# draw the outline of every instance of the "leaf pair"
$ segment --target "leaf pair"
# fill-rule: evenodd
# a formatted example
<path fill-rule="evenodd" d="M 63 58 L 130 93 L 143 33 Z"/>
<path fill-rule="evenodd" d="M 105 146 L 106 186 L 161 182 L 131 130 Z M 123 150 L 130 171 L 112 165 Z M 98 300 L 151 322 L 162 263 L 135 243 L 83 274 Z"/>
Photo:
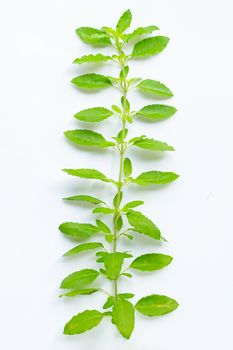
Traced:
<path fill-rule="evenodd" d="M 73 317 L 65 326 L 64 330 L 64 334 L 70 335 L 79 334 L 83 333 L 99 325 L 102 320 L 104 316 L 112 315 L 112 323 L 116 326 L 119 331 L 125 338 L 129 339 L 134 329 L 135 319 L 135 309 L 144 315 L 152 317 L 153 316 L 161 316 L 169 313 L 173 311 L 178 307 L 178 303 L 173 299 L 163 295 L 157 295 L 153 294 L 153 295 L 148 296 L 141 299 L 137 302 L 134 308 L 133 304 L 126 299 L 119 296 L 115 302 L 112 297 L 113 308 L 111 313 L 103 313 L 99 311 L 95 310 L 86 310 Z"/>

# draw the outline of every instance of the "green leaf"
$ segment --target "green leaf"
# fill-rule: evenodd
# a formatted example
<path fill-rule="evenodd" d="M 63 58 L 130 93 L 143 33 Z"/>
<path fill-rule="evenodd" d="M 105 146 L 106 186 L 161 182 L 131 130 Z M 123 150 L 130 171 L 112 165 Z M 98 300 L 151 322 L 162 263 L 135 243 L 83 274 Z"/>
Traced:
<path fill-rule="evenodd" d="M 166 184 L 174 181 L 180 176 L 172 172 L 151 171 L 149 171 L 147 172 L 144 172 L 134 179 L 133 182 L 139 185 L 146 186 L 152 184 Z"/>
<path fill-rule="evenodd" d="M 77 58 L 72 62 L 77 64 L 90 63 L 96 63 L 105 62 L 109 60 L 112 60 L 112 57 L 110 56 L 106 56 L 99 53 L 99 54 L 92 55 L 94 54 L 85 55 L 79 58 Z"/>
<path fill-rule="evenodd" d="M 85 130 L 77 129 L 75 130 L 69 130 L 65 132 L 64 133 L 67 139 L 73 142 L 78 145 L 85 146 L 94 146 L 103 148 L 110 147 L 116 145 L 112 142 L 107 141 L 102 135 L 98 133 L 91 130 Z"/>
<path fill-rule="evenodd" d="M 72 256 L 79 253 L 84 251 L 91 250 L 99 248 L 104 248 L 103 244 L 98 242 L 91 242 L 89 243 L 84 243 L 77 246 L 66 252 L 63 256 Z"/>
<path fill-rule="evenodd" d="M 124 80 L 128 75 L 129 71 L 129 66 L 127 65 L 128 66 L 124 66 L 120 72 L 120 76 L 119 74 L 120 79 Z"/>
<path fill-rule="evenodd" d="M 120 191 L 114 196 L 113 203 L 113 204 L 115 208 L 119 206 L 122 200 L 123 195 L 122 191 Z"/>
<path fill-rule="evenodd" d="M 111 43 L 110 39 L 109 38 L 104 31 L 97 29 L 89 27 L 81 27 L 75 30 L 77 34 L 83 42 L 93 45 L 110 45 Z"/>
<path fill-rule="evenodd" d="M 135 317 L 134 312 L 134 308 L 132 304 L 129 301 L 122 298 L 118 298 L 115 303 L 113 308 L 112 317 L 112 322 L 115 324 L 119 331 L 125 338 L 129 339 L 133 331 L 134 327 Z"/>
<path fill-rule="evenodd" d="M 106 309 L 111 307 L 112 306 L 113 306 L 115 300 L 113 296 L 109 296 L 107 299 L 107 300 L 103 306 L 103 309 Z"/>
<path fill-rule="evenodd" d="M 74 195 L 76 196 L 72 196 L 64 198 L 63 198 L 64 200 L 73 201 L 81 201 L 88 202 L 94 204 L 96 204 L 105 203 L 105 202 L 101 200 L 91 196 L 87 195 Z"/>
<path fill-rule="evenodd" d="M 98 219 L 97 218 L 96 223 L 100 230 L 101 231 L 105 233 L 111 233 L 111 231 L 109 227 L 102 221 Z"/>
<path fill-rule="evenodd" d="M 60 297 L 74 297 L 80 295 L 89 295 L 94 293 L 100 290 L 98 289 L 100 288 L 88 288 L 90 289 L 86 289 L 74 290 L 64 294 L 60 295 Z"/>
<path fill-rule="evenodd" d="M 159 36 L 155 36 L 157 37 L 153 37 L 145 39 L 135 44 L 134 49 L 133 47 L 132 57 L 144 57 L 154 55 L 159 53 L 164 50 L 167 45 L 169 41 L 169 37 Z"/>
<path fill-rule="evenodd" d="M 134 297 L 135 295 L 131 293 L 122 293 L 118 294 L 118 297 L 125 299 L 130 299 Z"/>
<path fill-rule="evenodd" d="M 85 310 L 85 311 L 78 314 L 71 319 L 65 326 L 64 330 L 64 334 L 69 335 L 80 334 L 85 332 L 99 325 L 104 316 L 102 313 L 96 310 Z"/>
<path fill-rule="evenodd" d="M 126 212 L 130 209 L 134 208 L 143 204 L 144 204 L 144 202 L 139 200 L 137 201 L 132 201 L 127 203 L 122 209 L 123 212 Z"/>
<path fill-rule="evenodd" d="M 173 93 L 163 84 L 158 81 L 153 80 L 149 79 L 148 79 L 141 81 L 138 86 L 136 87 L 144 91 L 152 93 L 159 96 L 168 97 L 172 97 L 173 95 Z"/>
<path fill-rule="evenodd" d="M 116 26 L 116 28 L 117 32 L 122 33 L 128 28 L 129 28 L 132 20 L 132 15 L 130 10 L 128 10 L 124 12 L 120 18 Z"/>
<path fill-rule="evenodd" d="M 91 224 L 85 223 L 80 223 L 68 222 L 64 222 L 66 223 L 62 223 L 59 227 L 59 230 L 64 234 L 72 238 L 79 239 L 88 238 L 96 234 L 100 231 L 99 228 Z"/>
<path fill-rule="evenodd" d="M 164 315 L 171 312 L 175 310 L 179 305 L 175 300 L 163 295 L 155 295 L 155 294 L 143 298 L 138 301 L 135 306 L 135 309 L 141 313 L 147 316 L 159 316 Z"/>
<path fill-rule="evenodd" d="M 129 177 L 131 175 L 132 171 L 132 166 L 131 162 L 129 158 L 125 158 L 124 163 L 124 173 L 126 177 Z"/>
<path fill-rule="evenodd" d="M 82 178 L 93 179 L 97 179 L 104 182 L 110 182 L 110 180 L 102 173 L 97 170 L 93 169 L 63 169 L 63 171 L 70 175 L 75 176 Z"/>
<path fill-rule="evenodd" d="M 105 215 L 111 214 L 115 212 L 115 210 L 113 209 L 102 207 L 97 207 L 99 208 L 95 208 L 92 212 L 95 214 L 101 213 L 103 214 L 107 214 Z"/>
<path fill-rule="evenodd" d="M 161 236 L 161 235 L 160 231 L 152 221 L 140 212 L 131 210 L 131 211 L 126 214 L 129 224 L 134 227 L 134 229 L 138 232 L 146 235 L 158 240 L 160 240 Z"/>
<path fill-rule="evenodd" d="M 168 145 L 167 143 L 160 141 L 148 138 L 144 138 L 140 140 L 136 140 L 138 141 L 134 142 L 134 145 L 140 148 L 141 148 L 154 151 L 174 151 L 174 149 L 173 147 Z"/>
<path fill-rule="evenodd" d="M 118 231 L 120 231 L 123 225 L 123 221 L 122 216 L 120 216 L 117 218 L 116 227 Z"/>
<path fill-rule="evenodd" d="M 105 258 L 104 259 L 104 264 L 106 272 L 107 278 L 111 280 L 117 280 L 120 275 L 121 270 L 124 259 L 124 255 L 122 253 L 116 252 L 117 253 L 113 253 L 107 254 Z"/>
<path fill-rule="evenodd" d="M 152 271 L 159 270 L 165 267 L 171 263 L 172 259 L 172 257 L 168 255 L 162 254 L 153 253 L 151 254 L 145 254 L 138 257 L 131 263 L 130 268 L 131 268 L 143 271 Z"/>
<path fill-rule="evenodd" d="M 104 120 L 108 118 L 114 114 L 109 110 L 103 107 L 96 107 L 94 108 L 86 109 L 81 111 L 74 115 L 74 117 L 81 121 L 88 122 L 99 122 Z"/>
<path fill-rule="evenodd" d="M 86 74 L 78 76 L 72 79 L 71 82 L 78 87 L 84 89 L 100 89 L 108 87 L 112 85 L 111 81 L 106 76 L 98 74 L 92 73 L 88 74 Z"/>
<path fill-rule="evenodd" d="M 149 105 L 144 107 L 139 111 L 136 113 L 141 117 L 146 118 L 151 120 L 155 120 L 164 119 L 168 118 L 172 116 L 176 113 L 177 109 L 175 107 L 161 104 L 152 104 L 154 105 Z"/>
<path fill-rule="evenodd" d="M 60 288 L 65 289 L 78 289 L 82 288 L 87 285 L 93 282 L 100 274 L 98 271 L 91 269 L 85 269 L 78 271 L 71 274 L 66 277 L 61 283 Z"/>
<path fill-rule="evenodd" d="M 144 27 L 140 27 L 134 30 L 132 33 L 126 34 L 126 41 L 128 42 L 133 39 L 138 38 L 140 36 L 150 34 L 154 31 L 160 29 L 156 26 L 152 25 L 150 26 Z"/>

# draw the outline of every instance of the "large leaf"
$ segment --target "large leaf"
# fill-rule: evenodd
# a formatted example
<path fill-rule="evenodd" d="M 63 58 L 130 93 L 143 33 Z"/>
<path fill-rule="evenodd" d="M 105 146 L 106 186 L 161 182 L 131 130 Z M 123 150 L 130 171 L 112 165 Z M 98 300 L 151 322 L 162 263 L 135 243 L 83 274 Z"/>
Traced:
<path fill-rule="evenodd" d="M 104 182 L 110 182 L 110 180 L 102 173 L 97 170 L 93 169 L 63 169 L 63 171 L 70 175 L 75 176 L 82 178 L 93 179 L 97 179 Z"/>
<path fill-rule="evenodd" d="M 132 181 L 139 185 L 145 186 L 153 184 L 166 184 L 172 182 L 178 178 L 180 176 L 175 173 L 171 172 L 151 171 L 147 171 L 149 172 L 144 172 L 141 174 L 136 178 Z"/>
<path fill-rule="evenodd" d="M 134 145 L 140 148 L 141 148 L 154 151 L 174 151 L 174 149 L 173 147 L 168 145 L 167 143 L 160 141 L 148 138 L 143 138 L 140 140 L 138 140 L 134 142 Z"/>
<path fill-rule="evenodd" d="M 153 37 L 145 39 L 137 43 L 134 47 L 132 54 L 133 57 L 144 57 L 154 55 L 160 53 L 167 45 L 169 41 L 169 38 L 164 36 L 155 36 L 157 37 Z"/>
<path fill-rule="evenodd" d="M 86 289 L 79 289 L 70 291 L 64 294 L 60 295 L 60 297 L 73 297 L 81 295 L 89 295 L 94 293 L 100 290 L 99 288 L 90 288 Z"/>
<path fill-rule="evenodd" d="M 77 34 L 83 42 L 94 45 L 110 45 L 111 43 L 110 39 L 109 38 L 104 31 L 97 29 L 89 27 L 81 27 L 75 30 Z"/>
<path fill-rule="evenodd" d="M 123 254 L 116 252 L 117 253 L 113 253 L 107 254 L 105 258 L 104 257 L 104 262 L 106 273 L 107 278 L 111 280 L 117 280 L 120 274 L 124 258 Z"/>
<path fill-rule="evenodd" d="M 111 86 L 112 84 L 110 80 L 106 76 L 98 74 L 92 73 L 88 74 L 86 74 L 79 76 L 76 77 L 71 80 L 71 82 L 75 85 L 80 88 L 87 89 L 100 89 Z"/>
<path fill-rule="evenodd" d="M 168 255 L 162 254 L 152 253 L 150 254 L 145 254 L 138 257 L 131 263 L 130 268 L 131 268 L 143 271 L 152 271 L 159 270 L 165 267 L 171 263 L 172 259 L 172 257 Z"/>
<path fill-rule="evenodd" d="M 134 30 L 132 33 L 126 34 L 126 41 L 128 42 L 133 39 L 138 38 L 138 37 L 143 35 L 150 34 L 154 31 L 160 29 L 156 26 L 153 25 L 145 27 L 140 27 Z"/>
<path fill-rule="evenodd" d="M 138 232 L 146 235 L 158 240 L 160 240 L 161 236 L 161 235 L 160 231 L 152 221 L 140 212 L 131 210 L 126 214 L 129 224 Z"/>
<path fill-rule="evenodd" d="M 102 243 L 98 242 L 90 242 L 88 243 L 84 243 L 77 246 L 66 252 L 63 256 L 72 256 L 84 251 L 96 249 L 98 248 L 103 249 L 104 247 Z"/>
<path fill-rule="evenodd" d="M 132 304 L 129 301 L 122 298 L 118 298 L 115 303 L 113 307 L 112 317 L 112 321 L 116 326 L 121 334 L 126 338 L 129 339 L 133 331 L 134 327 L 135 317 L 134 312 L 134 308 Z"/>
<path fill-rule="evenodd" d="M 77 58 L 72 62 L 77 64 L 88 63 L 96 63 L 105 62 L 113 59 L 109 56 L 106 56 L 99 53 L 99 54 L 92 55 L 94 54 L 85 55 L 79 58 Z"/>
<path fill-rule="evenodd" d="M 179 305 L 176 300 L 175 300 L 163 295 L 155 295 L 155 294 L 143 298 L 138 301 L 135 306 L 135 309 L 141 313 L 147 316 L 159 316 L 164 315 L 171 312 L 175 310 Z"/>
<path fill-rule="evenodd" d="M 173 96 L 173 93 L 163 84 L 158 81 L 153 80 L 149 79 L 148 79 L 141 81 L 136 87 L 144 91 L 152 93 L 156 95 L 165 97 L 169 97 Z"/>
<path fill-rule="evenodd" d="M 112 111 L 109 110 L 103 107 L 97 107 L 93 108 L 87 109 L 81 111 L 73 116 L 81 121 L 88 122 L 99 122 L 108 118 L 113 115 Z"/>
<path fill-rule="evenodd" d="M 72 196 L 64 198 L 63 198 L 64 200 L 73 201 L 81 201 L 88 202 L 94 204 L 96 204 L 105 203 L 105 202 L 101 200 L 91 196 L 87 195 L 74 195 L 76 196 Z"/>
<path fill-rule="evenodd" d="M 112 142 L 107 141 L 100 133 L 95 132 L 91 130 L 83 130 L 77 129 L 75 130 L 69 130 L 65 132 L 64 133 L 67 139 L 73 142 L 78 145 L 85 146 L 94 146 L 103 148 L 110 147 L 116 145 Z"/>
<path fill-rule="evenodd" d="M 66 277 L 61 283 L 60 288 L 65 289 L 78 289 L 82 288 L 87 285 L 93 282 L 100 274 L 98 271 L 91 269 L 85 269 L 78 271 L 71 274 Z"/>
<path fill-rule="evenodd" d="M 128 27 L 129 29 L 132 19 L 132 15 L 130 10 L 128 10 L 124 12 L 120 18 L 117 24 L 116 29 L 119 33 L 123 33 Z"/>
<path fill-rule="evenodd" d="M 80 334 L 85 332 L 95 327 L 100 323 L 104 316 L 103 313 L 100 312 L 96 310 L 84 310 L 86 311 L 82 312 L 75 316 L 65 325 L 64 330 L 64 334 L 69 335 Z"/>
<path fill-rule="evenodd" d="M 59 229 L 60 231 L 67 236 L 72 237 L 70 238 L 81 239 L 88 238 L 98 233 L 100 230 L 98 227 L 91 224 L 85 223 L 67 222 L 60 224 Z"/>
<path fill-rule="evenodd" d="M 161 104 L 152 104 L 154 105 L 149 105 L 144 107 L 139 111 L 137 113 L 138 116 L 148 119 L 153 120 L 157 121 L 155 120 L 165 119 L 170 117 L 175 114 L 177 110 L 175 107 Z"/>

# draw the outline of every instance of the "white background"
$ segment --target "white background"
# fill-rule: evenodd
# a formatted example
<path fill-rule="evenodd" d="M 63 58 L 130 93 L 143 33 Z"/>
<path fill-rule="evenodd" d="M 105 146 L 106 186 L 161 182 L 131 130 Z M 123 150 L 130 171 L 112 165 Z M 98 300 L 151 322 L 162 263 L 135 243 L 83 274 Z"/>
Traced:
<path fill-rule="evenodd" d="M 63 350 L 67 349 L 138 350 L 217 350 L 233 348 L 232 329 L 233 294 L 232 275 L 232 202 L 233 198 L 232 137 L 232 10 L 231 1 L 196 0 L 92 1 L 58 0 L 22 1 L 10 0 L 1 3 L 0 37 L 1 45 L 0 65 L 1 111 L 1 182 L 1 210 L 0 265 L 1 287 L 0 311 L 1 325 L 0 350 Z M 168 268 L 156 273 L 135 274 L 134 280 L 123 279 L 120 285 L 120 290 L 136 292 L 136 298 L 153 293 L 166 294 L 179 300 L 180 308 L 172 314 L 152 320 L 137 314 L 135 332 L 128 342 L 120 336 L 107 318 L 98 328 L 79 336 L 67 337 L 62 334 L 63 326 L 72 316 L 85 308 L 101 308 L 105 296 L 96 294 L 71 300 L 59 299 L 59 283 L 66 274 L 84 267 L 96 267 L 93 255 L 89 254 L 65 261 L 60 256 L 74 244 L 63 238 L 56 228 L 63 221 L 93 222 L 89 206 L 76 206 L 63 203 L 61 197 L 84 192 L 110 200 L 114 192 L 111 186 L 99 182 L 83 181 L 68 176 L 59 170 L 65 167 L 90 167 L 100 169 L 109 176 L 116 177 L 117 157 L 111 150 L 99 152 L 75 148 L 66 142 L 62 134 L 65 129 L 82 127 L 72 116 L 81 109 L 102 105 L 107 107 L 119 102 L 119 94 L 114 88 L 90 94 L 80 92 L 68 82 L 76 75 L 93 71 L 114 75 L 118 71 L 110 64 L 103 67 L 71 65 L 73 59 L 94 49 L 78 41 L 74 29 L 83 25 L 97 27 L 113 25 L 124 10 L 130 7 L 133 13 L 133 27 L 154 24 L 160 26 L 162 35 L 172 37 L 169 46 L 161 55 L 132 63 L 131 75 L 161 80 L 175 92 L 175 97 L 168 102 L 180 110 L 173 118 L 162 123 L 154 124 L 137 121 L 131 127 L 130 135 L 144 134 L 167 142 L 176 148 L 176 153 L 157 155 L 135 150 L 129 154 L 133 162 L 135 175 L 149 169 L 172 170 L 182 175 L 177 182 L 162 188 L 138 189 L 135 185 L 127 189 L 126 199 L 142 199 L 146 202 L 142 211 L 156 222 L 169 242 L 160 247 L 150 240 L 135 239 L 129 249 L 129 244 L 122 246 L 137 254 L 156 251 L 166 252 L 174 256 L 174 261 Z M 104 133 L 108 137 L 115 135 L 120 126 L 117 119 L 112 118 L 105 122 L 91 127 Z M 155 101 L 132 91 L 129 97 L 134 110 Z M 112 288 L 107 282 L 105 288 Z"/>

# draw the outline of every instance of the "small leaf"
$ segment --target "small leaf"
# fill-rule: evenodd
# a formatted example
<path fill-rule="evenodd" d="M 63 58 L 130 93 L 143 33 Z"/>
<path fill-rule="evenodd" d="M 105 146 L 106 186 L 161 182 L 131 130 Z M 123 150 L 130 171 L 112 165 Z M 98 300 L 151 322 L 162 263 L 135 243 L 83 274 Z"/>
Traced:
<path fill-rule="evenodd" d="M 147 316 L 159 316 L 164 315 L 173 311 L 179 306 L 177 302 L 175 300 L 163 295 L 155 295 L 155 294 L 143 298 L 138 301 L 135 306 L 135 309 L 141 313 Z"/>
<path fill-rule="evenodd" d="M 106 214 L 106 215 L 114 213 L 116 211 L 113 209 L 107 208 L 97 207 L 99 208 L 95 208 L 92 212 L 95 214 L 101 213 L 102 214 Z"/>
<path fill-rule="evenodd" d="M 81 121 L 88 122 L 99 122 L 104 120 L 108 118 L 114 114 L 109 110 L 103 107 L 93 107 L 95 108 L 86 109 L 81 111 L 74 115 L 74 117 Z"/>
<path fill-rule="evenodd" d="M 134 227 L 134 229 L 140 233 L 144 234 L 160 241 L 161 235 L 160 231 L 152 221 L 140 212 L 131 210 L 126 214 L 129 224 Z"/>
<path fill-rule="evenodd" d="M 122 33 L 128 28 L 129 28 L 132 20 L 132 15 L 130 10 L 128 10 L 124 12 L 120 18 L 117 24 L 116 28 L 117 32 Z"/>
<path fill-rule="evenodd" d="M 124 80 L 128 75 L 129 71 L 129 66 L 124 66 L 120 72 L 120 79 Z"/>
<path fill-rule="evenodd" d="M 130 299 L 134 297 L 134 294 L 130 293 L 120 293 L 122 294 L 118 294 L 118 297 L 125 299 Z"/>
<path fill-rule="evenodd" d="M 93 169 L 63 169 L 63 171 L 70 175 L 75 176 L 82 178 L 93 179 L 97 179 L 104 182 L 110 182 L 110 180 L 102 173 L 97 170 Z"/>
<path fill-rule="evenodd" d="M 122 143 L 123 141 L 126 137 L 128 133 L 128 129 L 126 128 L 125 128 L 121 130 L 120 131 L 117 136 L 116 139 L 119 143 Z"/>
<path fill-rule="evenodd" d="M 113 203 L 113 204 L 116 209 L 117 206 L 118 208 L 122 200 L 123 195 L 122 191 L 120 191 L 114 196 Z"/>
<path fill-rule="evenodd" d="M 111 43 L 110 39 L 109 38 L 104 31 L 97 29 L 89 27 L 81 27 L 75 30 L 77 34 L 83 42 L 94 45 L 110 45 Z"/>
<path fill-rule="evenodd" d="M 109 227 L 102 221 L 98 219 L 97 218 L 96 223 L 100 230 L 101 231 L 105 233 L 111 233 L 111 231 Z"/>
<path fill-rule="evenodd" d="M 141 81 L 138 86 L 136 87 L 144 91 L 152 93 L 159 96 L 168 97 L 172 97 L 173 95 L 173 93 L 163 84 L 158 81 L 153 80 L 149 79 L 148 79 Z"/>
<path fill-rule="evenodd" d="M 126 204 L 122 209 L 123 212 L 126 212 L 130 209 L 134 208 L 143 204 L 144 204 L 144 202 L 139 200 L 137 201 L 133 201 Z"/>
<path fill-rule="evenodd" d="M 72 238 L 80 239 L 87 238 L 88 238 L 96 234 L 100 231 L 99 228 L 91 224 L 83 223 L 65 222 L 59 226 L 59 230 L 64 234 Z"/>
<path fill-rule="evenodd" d="M 159 270 L 165 267 L 171 263 L 172 259 L 172 257 L 168 255 L 152 253 L 153 254 L 145 254 L 138 257 L 131 263 L 130 268 L 131 268 L 143 271 L 152 271 Z"/>
<path fill-rule="evenodd" d="M 116 105 L 112 105 L 112 109 L 117 113 L 121 115 L 122 114 L 122 110 L 117 106 Z"/>
<path fill-rule="evenodd" d="M 143 139 L 135 141 L 134 144 L 136 146 L 140 148 L 141 148 L 154 151 L 174 151 L 174 148 L 166 143 L 161 141 L 156 140 L 147 138 L 143 138 Z"/>
<path fill-rule="evenodd" d="M 128 273 L 123 273 L 120 275 L 130 278 L 132 278 L 132 274 Z"/>
<path fill-rule="evenodd" d="M 166 184 L 174 181 L 180 176 L 172 172 L 151 171 L 150 171 L 140 174 L 137 178 L 136 178 L 132 181 L 139 185 L 146 186 L 152 184 Z"/>
<path fill-rule="evenodd" d="M 154 55 L 159 53 L 164 50 L 167 45 L 169 41 L 169 38 L 164 36 L 155 36 L 157 37 L 153 37 L 145 39 L 135 44 L 132 54 L 132 57 L 144 57 Z"/>
<path fill-rule="evenodd" d="M 78 145 L 85 146 L 94 146 L 103 148 L 107 147 L 111 147 L 115 145 L 113 142 L 108 141 L 100 134 L 91 130 L 84 130 L 79 129 L 75 130 L 69 130 L 65 132 L 64 133 L 67 139 L 73 142 Z"/>
<path fill-rule="evenodd" d="M 122 216 L 120 216 L 117 218 L 116 227 L 118 231 L 120 231 L 123 225 L 123 221 Z"/>
<path fill-rule="evenodd" d="M 130 104 L 128 100 L 123 96 L 121 98 L 121 103 L 123 110 L 125 110 L 126 113 L 129 113 L 130 111 Z"/>
<path fill-rule="evenodd" d="M 112 60 L 112 57 L 103 55 L 99 53 L 99 54 L 92 55 L 94 54 L 85 55 L 79 58 L 77 58 L 72 62 L 76 64 L 90 63 L 94 63 L 105 62 L 109 60 Z"/>
<path fill-rule="evenodd" d="M 64 330 L 64 334 L 69 335 L 80 334 L 85 332 L 99 325 L 104 316 L 102 313 L 96 310 L 85 310 L 85 311 L 78 314 L 71 319 L 65 326 Z"/>
<path fill-rule="evenodd" d="M 122 253 L 121 253 L 115 252 L 117 253 L 113 253 L 107 254 L 105 258 L 104 259 L 104 264 L 107 276 L 108 279 L 113 280 L 117 280 L 120 275 L 121 270 L 124 259 L 124 257 Z"/>
<path fill-rule="evenodd" d="M 113 307 L 114 301 L 115 300 L 113 296 L 109 296 L 107 299 L 107 300 L 103 306 L 103 309 L 106 309 L 111 307 L 112 305 Z"/>
<path fill-rule="evenodd" d="M 166 119 L 172 116 L 176 113 L 177 109 L 174 107 L 166 105 L 160 104 L 156 104 L 152 105 L 149 105 L 144 107 L 139 111 L 136 113 L 141 117 L 146 118 L 151 120 L 155 120 Z"/>
<path fill-rule="evenodd" d="M 91 283 L 98 277 L 100 273 L 98 271 L 91 269 L 84 269 L 79 271 L 78 271 L 71 274 L 66 277 L 61 283 L 60 288 L 65 289 L 78 289 L 82 288 L 87 285 Z"/>
<path fill-rule="evenodd" d="M 94 293 L 100 290 L 98 289 L 100 288 L 88 288 L 90 289 L 86 289 L 74 290 L 64 294 L 60 295 L 60 297 L 74 297 L 80 295 L 89 295 Z"/>
<path fill-rule="evenodd" d="M 91 242 L 89 243 L 84 243 L 77 246 L 66 252 L 63 256 L 71 256 L 79 253 L 84 251 L 91 250 L 99 248 L 104 248 L 103 244 L 98 242 Z"/>
<path fill-rule="evenodd" d="M 122 298 L 118 298 L 115 303 L 113 308 L 112 317 L 112 321 L 116 326 L 121 334 L 126 338 L 129 339 L 133 331 L 134 327 L 135 318 L 134 313 L 134 308 L 132 304 L 129 301 Z"/>
<path fill-rule="evenodd" d="M 132 166 L 131 162 L 129 158 L 125 158 L 124 163 L 124 173 L 126 177 L 129 177 L 131 175 L 132 171 Z"/>
<path fill-rule="evenodd" d="M 76 77 L 71 80 L 72 83 L 78 87 L 84 89 L 100 89 L 111 86 L 112 84 L 110 80 L 106 76 L 98 74 L 92 73 L 88 74 L 86 74 L 79 76 Z"/>
<path fill-rule="evenodd" d="M 134 30 L 132 33 L 126 34 L 126 41 L 128 42 L 133 39 L 138 38 L 140 36 L 150 34 L 154 31 L 160 29 L 156 26 L 152 25 L 150 26 L 144 27 L 140 27 Z"/>
<path fill-rule="evenodd" d="M 88 202 L 94 204 L 106 203 L 101 200 L 91 196 L 87 195 L 74 195 L 76 196 L 72 196 L 64 198 L 63 198 L 64 200 L 73 201 L 81 201 Z"/>

